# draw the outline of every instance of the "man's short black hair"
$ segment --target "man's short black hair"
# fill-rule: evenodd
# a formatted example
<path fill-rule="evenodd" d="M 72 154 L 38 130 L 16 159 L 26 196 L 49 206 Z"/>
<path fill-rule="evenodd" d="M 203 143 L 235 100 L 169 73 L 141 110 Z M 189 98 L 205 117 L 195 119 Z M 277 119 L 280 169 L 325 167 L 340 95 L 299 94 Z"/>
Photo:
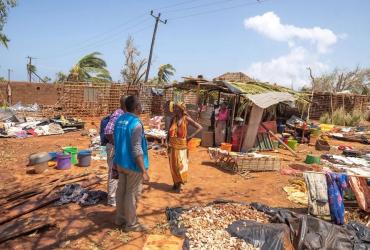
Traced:
<path fill-rule="evenodd" d="M 121 96 L 119 102 L 120 100 L 120 106 L 123 107 L 125 106 L 125 102 L 126 96 L 123 95 Z"/>
<path fill-rule="evenodd" d="M 126 96 L 125 102 L 125 106 L 127 111 L 131 113 L 135 111 L 136 108 L 139 103 L 139 98 L 138 100 L 137 96 L 131 95 L 127 97 Z"/>

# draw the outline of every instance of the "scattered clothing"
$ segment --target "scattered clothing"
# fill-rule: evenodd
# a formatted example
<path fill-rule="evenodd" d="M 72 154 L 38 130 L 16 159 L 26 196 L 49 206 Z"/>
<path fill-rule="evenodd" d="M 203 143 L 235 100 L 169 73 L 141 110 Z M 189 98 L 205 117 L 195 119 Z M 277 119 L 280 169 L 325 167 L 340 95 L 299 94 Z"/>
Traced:
<path fill-rule="evenodd" d="M 177 118 L 173 118 L 171 126 L 169 130 L 169 152 L 168 152 L 170 168 L 173 181 L 175 185 L 184 184 L 187 182 L 188 174 L 188 158 L 187 139 L 186 141 L 187 135 L 187 129 L 188 123 L 186 117 L 184 115 L 180 124 L 178 124 Z"/>
<path fill-rule="evenodd" d="M 78 204 L 82 206 L 87 206 L 96 204 L 101 201 L 107 198 L 107 193 L 103 191 L 99 190 L 95 191 L 91 191 L 84 188 L 82 188 L 80 184 L 69 184 L 65 186 L 64 186 L 62 190 L 60 192 L 60 199 L 54 204 L 59 205 L 67 204 L 73 202 Z"/>
<path fill-rule="evenodd" d="M 349 179 L 349 183 L 351 188 L 355 195 L 360 208 L 365 211 L 370 213 L 370 187 L 368 184 L 368 179 L 363 177 L 350 176 Z"/>
<path fill-rule="evenodd" d="M 289 200 L 298 204 L 308 205 L 308 201 L 307 188 L 306 184 L 303 180 L 299 179 L 292 179 L 290 180 L 289 181 L 290 185 L 284 187 L 283 190 L 288 194 L 288 198 Z"/>
<path fill-rule="evenodd" d="M 344 212 L 343 193 L 348 187 L 347 183 L 347 179 L 348 179 L 346 174 L 328 173 L 326 173 L 326 177 L 328 189 L 328 193 L 331 217 L 333 222 L 338 225 L 343 225 L 344 223 Z"/>
<path fill-rule="evenodd" d="M 330 216 L 330 209 L 328 201 L 328 191 L 327 182 L 324 174 L 318 173 L 310 173 L 306 172 L 303 174 L 306 184 L 307 184 L 309 209 L 310 214 L 317 216 Z"/>

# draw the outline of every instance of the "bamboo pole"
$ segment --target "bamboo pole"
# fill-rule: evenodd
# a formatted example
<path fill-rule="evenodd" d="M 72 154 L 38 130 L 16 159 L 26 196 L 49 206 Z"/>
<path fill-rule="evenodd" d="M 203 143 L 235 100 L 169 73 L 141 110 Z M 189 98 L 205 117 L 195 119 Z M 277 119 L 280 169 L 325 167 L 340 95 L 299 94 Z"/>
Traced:
<path fill-rule="evenodd" d="M 276 139 L 287 149 L 295 156 L 298 157 L 298 155 L 287 145 L 277 136 L 270 130 L 264 125 L 261 122 L 261 126 Z"/>

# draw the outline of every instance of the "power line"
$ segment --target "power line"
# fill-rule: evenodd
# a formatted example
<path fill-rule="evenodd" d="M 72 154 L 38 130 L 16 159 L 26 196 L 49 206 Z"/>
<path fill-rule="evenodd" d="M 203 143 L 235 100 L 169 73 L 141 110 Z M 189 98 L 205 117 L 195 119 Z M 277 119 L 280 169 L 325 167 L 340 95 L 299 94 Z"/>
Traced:
<path fill-rule="evenodd" d="M 97 40 L 89 43 L 84 46 L 77 47 L 66 51 L 63 53 L 59 53 L 56 55 L 52 57 L 46 57 L 49 58 L 59 58 L 67 56 L 76 52 L 77 51 L 83 50 L 89 48 L 93 48 L 105 43 L 107 41 L 114 41 L 121 38 L 122 36 L 122 32 L 116 32 L 109 37 Z M 130 27 L 126 28 L 125 31 L 130 30 L 145 23 L 149 21 L 148 17 L 146 20 L 143 20 L 135 24 Z"/>
<path fill-rule="evenodd" d="M 176 9 L 168 11 L 167 13 L 179 12 L 187 10 L 196 9 L 200 8 L 205 7 L 213 6 L 221 3 L 225 3 L 234 1 L 236 0 L 223 0 L 219 1 L 213 1 L 211 2 L 198 5 L 189 7 Z"/>
<path fill-rule="evenodd" d="M 117 30 L 122 30 L 122 28 L 124 28 L 129 24 L 136 20 L 139 20 L 145 17 L 145 19 L 148 19 L 146 15 L 141 14 L 136 17 L 132 18 L 125 22 L 107 31 L 99 33 L 97 33 L 94 35 L 77 44 L 77 46 L 82 46 L 85 44 L 90 44 L 92 39 L 93 40 L 96 38 L 100 38 L 97 40 L 101 40 L 102 37 L 109 36 L 112 31 L 115 35 L 117 32 L 113 32 Z M 71 50 L 69 49 L 65 50 L 67 51 L 67 52 Z"/>
<path fill-rule="evenodd" d="M 163 10 L 168 9 L 172 9 L 170 8 L 176 7 L 181 5 L 185 5 L 189 3 L 201 1 L 199 0 L 191 0 L 189 1 L 184 1 L 179 3 L 167 5 L 168 6 L 164 6 L 156 8 L 157 9 Z"/>
<path fill-rule="evenodd" d="M 102 36 L 104 37 L 117 30 L 121 30 L 129 24 L 133 22 L 135 20 L 139 20 L 143 18 L 143 17 L 147 19 L 147 12 L 140 14 L 112 28 L 107 31 L 99 33 L 97 33 L 78 44 L 78 46 L 83 46 L 85 43 L 88 47 L 91 42 L 91 40 L 93 40 L 96 38 L 101 38 L 97 41 L 94 42 L 100 42 Z M 173 4 L 168 5 L 160 7 L 162 9 L 168 9 L 182 5 L 189 3 L 195 2 L 200 0 L 192 0 L 188 1 L 184 1 L 179 3 Z M 67 49 L 66 52 L 69 52 L 70 50 L 71 49 Z M 132 28 L 131 26 L 129 29 Z M 113 33 L 116 34 L 116 33 L 117 32 Z M 65 54 L 63 53 L 62 53 L 60 54 Z"/>
<path fill-rule="evenodd" d="M 254 5 L 261 4 L 265 2 L 272 1 L 270 0 L 256 0 L 256 1 L 232 6 L 220 8 L 208 11 L 205 11 L 187 15 L 174 17 L 172 18 L 168 18 L 171 20 L 175 20 L 182 19 L 190 17 L 199 16 L 218 12 L 225 11 L 232 9 L 248 6 Z"/>

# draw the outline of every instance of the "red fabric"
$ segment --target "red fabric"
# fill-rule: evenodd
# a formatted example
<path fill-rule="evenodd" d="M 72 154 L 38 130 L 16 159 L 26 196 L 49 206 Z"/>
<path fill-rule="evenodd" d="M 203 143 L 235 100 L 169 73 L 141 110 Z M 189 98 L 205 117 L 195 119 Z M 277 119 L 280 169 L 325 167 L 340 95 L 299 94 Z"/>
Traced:
<path fill-rule="evenodd" d="M 244 133 L 243 132 L 245 128 L 244 126 L 239 126 L 233 131 L 232 136 L 232 151 L 237 152 L 241 149 L 239 149 L 240 145 L 240 142 Z"/>
<path fill-rule="evenodd" d="M 38 136 L 38 134 L 33 130 L 35 129 L 29 129 L 25 132 L 27 132 L 27 134 L 29 134 L 33 136 Z"/>
<path fill-rule="evenodd" d="M 227 121 L 228 119 L 228 109 L 222 110 L 220 109 L 218 116 L 218 120 L 221 121 Z"/>

